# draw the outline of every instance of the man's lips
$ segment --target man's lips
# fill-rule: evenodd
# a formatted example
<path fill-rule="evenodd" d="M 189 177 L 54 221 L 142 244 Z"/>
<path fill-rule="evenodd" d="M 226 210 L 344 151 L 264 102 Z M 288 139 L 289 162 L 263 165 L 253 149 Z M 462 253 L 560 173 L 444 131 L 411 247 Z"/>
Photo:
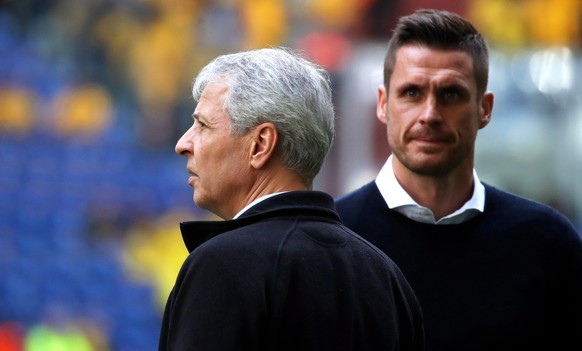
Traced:
<path fill-rule="evenodd" d="M 411 143 L 412 142 L 419 146 L 419 147 L 432 149 L 435 148 L 440 148 L 450 143 L 452 139 L 445 136 L 415 136 L 410 139 Z"/>
<path fill-rule="evenodd" d="M 418 131 L 417 132 L 413 132 L 409 134 L 409 139 L 415 141 L 426 143 L 447 143 L 452 141 L 454 139 L 450 135 L 441 133 L 430 133 Z"/>
<path fill-rule="evenodd" d="M 198 175 L 196 173 L 189 170 L 188 169 L 188 174 L 189 172 L 190 176 L 188 179 L 188 184 L 193 185 L 191 184 L 195 181 L 194 180 L 198 178 Z"/>
<path fill-rule="evenodd" d="M 428 143 L 444 143 L 448 142 L 448 139 L 447 138 L 429 137 L 417 137 L 412 139 L 419 142 Z"/>

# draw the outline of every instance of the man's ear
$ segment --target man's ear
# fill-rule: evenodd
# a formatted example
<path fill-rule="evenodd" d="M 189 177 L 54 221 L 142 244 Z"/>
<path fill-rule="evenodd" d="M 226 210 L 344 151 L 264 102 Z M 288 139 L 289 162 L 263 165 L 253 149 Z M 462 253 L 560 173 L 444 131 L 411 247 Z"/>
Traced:
<path fill-rule="evenodd" d="M 482 116 L 480 121 L 479 122 L 479 129 L 481 129 L 488 125 L 491 119 L 494 101 L 494 96 L 492 92 L 486 92 L 483 96 L 482 98 L 481 107 Z"/>
<path fill-rule="evenodd" d="M 259 169 L 264 167 L 274 154 L 278 139 L 278 133 L 274 124 L 270 123 L 263 123 L 255 128 L 252 132 L 251 148 L 250 153 L 250 160 L 252 168 Z"/>
<path fill-rule="evenodd" d="M 378 88 L 377 101 L 377 106 L 376 111 L 377 117 L 380 121 L 381 123 L 386 124 L 387 122 L 386 113 L 387 105 L 388 93 L 384 85 L 380 85 Z"/>

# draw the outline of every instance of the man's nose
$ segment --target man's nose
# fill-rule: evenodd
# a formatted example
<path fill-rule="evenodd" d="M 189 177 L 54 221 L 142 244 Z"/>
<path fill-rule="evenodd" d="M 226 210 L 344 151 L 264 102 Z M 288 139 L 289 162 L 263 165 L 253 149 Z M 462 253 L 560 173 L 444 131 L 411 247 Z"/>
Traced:
<path fill-rule="evenodd" d="M 438 106 L 438 99 L 435 97 L 428 97 L 424 102 L 422 112 L 420 118 L 421 123 L 426 124 L 431 124 L 440 123 L 442 119 Z"/>
<path fill-rule="evenodd" d="M 175 147 L 175 152 L 180 155 L 185 156 L 189 154 L 193 153 L 193 145 L 191 140 L 191 136 L 192 128 L 190 128 L 181 136 L 177 143 Z"/>

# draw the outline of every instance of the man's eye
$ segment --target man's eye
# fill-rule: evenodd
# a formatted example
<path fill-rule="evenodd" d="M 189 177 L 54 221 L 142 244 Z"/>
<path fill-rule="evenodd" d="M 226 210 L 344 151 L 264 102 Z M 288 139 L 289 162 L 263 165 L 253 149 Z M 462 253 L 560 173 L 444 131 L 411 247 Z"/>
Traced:
<path fill-rule="evenodd" d="M 409 89 L 405 91 L 405 95 L 409 97 L 417 97 L 419 94 L 417 89 Z"/>
<path fill-rule="evenodd" d="M 460 95 L 458 91 L 453 89 L 451 89 L 444 92 L 444 98 L 448 100 L 456 99 L 459 98 Z"/>
<path fill-rule="evenodd" d="M 206 124 L 198 119 L 195 119 L 194 122 L 195 126 L 196 124 L 201 128 L 203 128 L 207 126 Z"/>

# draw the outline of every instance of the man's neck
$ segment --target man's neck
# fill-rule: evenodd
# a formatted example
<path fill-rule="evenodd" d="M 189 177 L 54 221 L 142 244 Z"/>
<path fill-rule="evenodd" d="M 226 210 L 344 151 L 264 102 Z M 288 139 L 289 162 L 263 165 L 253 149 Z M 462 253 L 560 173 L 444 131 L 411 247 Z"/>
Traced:
<path fill-rule="evenodd" d="M 238 203 L 238 205 L 230 218 L 239 215 L 241 210 L 246 208 L 258 199 L 262 198 L 269 195 L 283 192 L 299 190 L 306 190 L 309 188 L 296 173 L 285 169 L 281 172 L 273 171 L 267 172 L 263 172 L 256 178 L 250 187 L 244 194 L 243 200 Z"/>
<path fill-rule="evenodd" d="M 429 208 L 433 213 L 437 220 L 455 211 L 471 198 L 473 191 L 473 169 L 458 169 L 444 176 L 440 176 L 420 175 L 411 171 L 396 161 L 393 165 L 396 178 L 404 190 L 420 205 Z"/>

